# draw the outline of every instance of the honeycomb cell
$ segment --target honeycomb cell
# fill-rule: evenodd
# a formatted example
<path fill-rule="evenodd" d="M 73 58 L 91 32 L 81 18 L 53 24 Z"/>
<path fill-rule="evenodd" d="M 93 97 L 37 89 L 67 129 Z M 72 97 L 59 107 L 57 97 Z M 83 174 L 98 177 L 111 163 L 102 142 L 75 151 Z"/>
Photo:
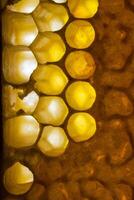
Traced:
<path fill-rule="evenodd" d="M 11 117 L 17 114 L 18 111 L 23 110 L 26 114 L 30 114 L 33 113 L 36 107 L 39 100 L 39 98 L 38 94 L 34 91 L 32 91 L 26 95 L 24 95 L 24 89 L 20 88 L 14 88 L 10 85 L 5 85 L 3 88 L 3 113 L 5 117 Z M 25 97 L 22 97 L 23 96 Z"/>
<path fill-rule="evenodd" d="M 4 123 L 4 128 L 3 126 L 4 132 L 4 140 L 5 144 L 11 147 L 16 148 L 21 148 L 33 146 L 36 141 L 38 137 L 40 129 L 39 124 L 34 117 L 33 117 L 29 115 L 22 115 L 20 116 L 14 117 L 6 120 Z"/>
<path fill-rule="evenodd" d="M 98 1 L 99 0 L 68 0 L 68 6 L 71 13 L 74 17 L 79 18 L 89 18 L 93 17 L 96 13 L 98 9 L 99 4 Z"/>
<path fill-rule="evenodd" d="M 36 69 L 33 74 L 33 78 L 36 82 L 34 86 L 39 92 L 49 95 L 57 95 L 61 93 L 68 82 L 68 79 L 62 70 L 62 69 L 55 65 L 43 65 L 45 66 L 41 66 Z"/>
<path fill-rule="evenodd" d="M 15 163 L 7 169 L 6 170 L 4 173 L 3 182 L 5 187 L 8 192 L 14 195 L 20 195 L 26 193 L 31 187 L 33 183 L 34 179 L 33 173 L 27 167 L 23 165 L 19 162 L 17 162 Z"/>
<path fill-rule="evenodd" d="M 76 113 L 71 116 L 68 121 L 67 128 L 69 136 L 76 142 L 80 142 L 85 141 L 92 137 L 95 134 L 96 130 L 96 123 L 93 117 L 87 113 L 81 112 L 77 113 Z"/>
<path fill-rule="evenodd" d="M 44 96 L 46 97 L 40 97 L 39 102 L 35 110 L 34 115 L 35 117 L 40 123 L 45 124 L 49 124 L 57 126 L 62 124 L 64 121 L 68 113 L 68 109 L 66 105 L 61 97 L 53 96 L 48 96 L 50 97 Z"/>
<path fill-rule="evenodd" d="M 20 102 L 22 102 L 22 106 L 20 107 L 19 101 L 17 105 L 16 103 L 16 110 L 20 109 L 18 110 L 22 109 L 25 113 L 29 114 L 33 113 L 37 105 L 39 100 L 39 96 L 38 95 L 35 91 L 32 91 L 25 96 L 24 97 Z"/>
<path fill-rule="evenodd" d="M 95 90 L 88 82 L 82 81 L 77 81 L 73 83 L 72 83 L 67 89 L 65 94 L 66 98 L 67 101 L 70 106 L 71 107 L 76 110 L 81 111 L 89 109 L 94 103 L 96 98 L 96 94 Z"/>
<path fill-rule="evenodd" d="M 23 95 L 24 93 L 24 92 L 22 88 L 14 88 L 10 85 L 7 85 L 7 84 L 3 86 L 2 91 L 3 97 L 2 95 L 3 109 L 3 113 L 4 117 L 7 117 L 8 118 L 16 115 L 16 111 L 14 109 L 14 105 L 15 105 L 19 98 L 19 96 Z"/>
<path fill-rule="evenodd" d="M 64 153 L 66 149 L 69 142 L 69 141 L 63 129 L 60 127 L 46 126 L 43 130 L 41 137 L 39 140 L 37 145 L 41 152 L 48 156 L 54 157 L 59 156 Z"/>
<path fill-rule="evenodd" d="M 66 29 L 65 34 L 66 40 L 69 46 L 73 48 L 80 49 L 84 49 L 89 47 L 93 42 L 95 38 L 95 31 L 93 27 L 88 21 L 82 20 L 75 20 L 69 24 Z"/>
<path fill-rule="evenodd" d="M 38 30 L 34 21 L 31 15 L 20 14 L 18 13 L 7 11 L 5 11 L 3 15 L 3 22 L 2 20 L 3 29 L 2 27 L 3 32 L 2 34 L 4 42 L 8 44 L 16 45 L 20 45 L 29 46 L 33 42 L 36 37 L 38 33 Z"/>
<path fill-rule="evenodd" d="M 56 3 L 64 3 L 68 0 L 51 0 L 54 1 Z"/>
<path fill-rule="evenodd" d="M 69 18 L 66 8 L 64 6 L 50 3 L 43 3 L 45 2 L 41 3 L 40 4 L 37 8 L 33 13 L 34 20 L 35 20 L 40 32 L 51 31 L 53 32 L 62 29 L 67 22 Z"/>
<path fill-rule="evenodd" d="M 96 66 L 95 65 L 94 59 L 93 58 L 90 53 L 89 53 L 85 51 L 73 51 L 75 52 L 71 52 L 67 57 L 65 62 L 65 66 L 67 71 L 72 78 L 77 79 L 85 79 L 89 78 L 94 74 Z"/>
<path fill-rule="evenodd" d="M 7 6 L 7 9 L 11 10 L 10 11 L 22 13 L 29 13 L 33 12 L 36 7 L 38 6 L 39 2 L 39 0 L 19 0 L 18 2 Z"/>
<path fill-rule="evenodd" d="M 48 62 L 56 62 L 60 60 L 63 56 L 65 54 L 66 48 L 64 43 L 61 37 L 56 33 L 48 32 L 44 32 L 46 33 L 40 33 L 32 44 L 32 46 L 31 47 L 37 59 L 40 64 L 44 64 Z"/>
<path fill-rule="evenodd" d="M 3 50 L 3 72 L 5 80 L 10 83 L 19 85 L 25 83 L 29 81 L 31 75 L 37 66 L 37 62 L 35 57 L 31 50 L 27 47 L 20 47 L 6 46 Z"/>

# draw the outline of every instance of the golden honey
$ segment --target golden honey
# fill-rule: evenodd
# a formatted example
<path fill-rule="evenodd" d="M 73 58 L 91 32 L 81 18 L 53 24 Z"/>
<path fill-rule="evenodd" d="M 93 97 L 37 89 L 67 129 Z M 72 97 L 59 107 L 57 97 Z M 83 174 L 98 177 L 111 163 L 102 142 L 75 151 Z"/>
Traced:
<path fill-rule="evenodd" d="M 33 74 L 33 78 L 36 82 L 34 86 L 38 91 L 44 94 L 51 95 L 59 95 L 63 90 L 68 82 L 68 78 L 67 77 L 64 73 L 61 68 L 55 65 L 43 65 L 45 66 L 41 66 L 36 69 Z"/>
<path fill-rule="evenodd" d="M 3 88 L 3 92 L 4 142 L 5 148 L 10 148 L 14 151 L 32 151 L 33 149 L 40 152 L 43 157 L 55 157 L 60 156 L 67 151 L 70 140 L 74 143 L 83 142 L 93 137 L 96 131 L 97 127 L 94 117 L 89 114 L 91 109 L 95 102 L 96 98 L 96 92 L 94 87 L 91 83 L 96 67 L 95 61 L 88 48 L 92 45 L 95 39 L 95 30 L 91 23 L 85 19 L 93 17 L 96 13 L 98 8 L 98 0 L 67 0 L 52 0 L 52 2 L 35 0 L 20 0 L 13 4 L 7 6 L 4 11 L 2 17 L 3 60 L 3 67 L 2 65 L 4 83 Z M 21 195 L 27 193 L 30 189 L 34 181 L 34 175 L 30 168 L 23 163 L 15 161 L 4 170 L 3 182 L 6 190 L 13 195 Z M 76 18 L 72 22 L 69 18 L 69 14 Z"/>
<path fill-rule="evenodd" d="M 60 155 L 64 153 L 67 147 L 69 141 L 63 129 L 60 127 L 46 126 L 43 130 L 40 140 L 39 140 L 37 145 L 41 152 L 47 156 L 54 157 L 60 156 Z"/>
<path fill-rule="evenodd" d="M 93 42 L 95 38 L 95 31 L 93 27 L 88 21 L 84 20 L 75 20 L 72 22 L 67 26 L 65 34 L 66 40 L 69 46 L 76 49 L 84 49 L 89 47 Z"/>
<path fill-rule="evenodd" d="M 79 18 L 89 18 L 93 17 L 96 13 L 98 9 L 98 0 L 68 0 L 68 6 L 71 13 L 74 17 Z"/>
<path fill-rule="evenodd" d="M 65 66 L 67 71 L 72 78 L 77 79 L 87 79 L 93 76 L 94 72 L 95 72 L 95 68 L 96 68 L 94 60 L 91 54 L 85 51 L 74 51 L 70 53 L 67 57 L 65 61 Z"/>
<path fill-rule="evenodd" d="M 53 96 L 42 96 L 44 97 L 40 97 L 39 101 L 34 113 L 34 116 L 40 123 L 45 124 L 49 124 L 57 126 L 62 125 L 64 121 L 68 114 L 68 108 L 64 101 L 61 97 Z"/>
<path fill-rule="evenodd" d="M 18 162 L 16 162 L 5 171 L 4 176 L 4 185 L 8 192 L 14 195 L 20 195 L 26 193 L 31 187 L 33 183 L 34 179 L 33 173 L 25 166 Z"/>
<path fill-rule="evenodd" d="M 64 43 L 62 39 L 57 33 L 49 32 L 43 32 L 45 33 L 40 33 L 32 44 L 31 48 L 35 55 L 37 59 L 40 64 L 44 64 L 48 62 L 56 62 L 60 60 L 64 55 L 66 51 L 66 48 Z"/>
<path fill-rule="evenodd" d="M 42 2 L 37 8 L 33 13 L 34 20 L 35 20 L 37 25 L 40 32 L 52 31 L 53 32 L 58 31 L 64 27 L 67 22 L 69 18 L 67 11 L 64 6 L 50 3 L 44 2 Z"/>
<path fill-rule="evenodd" d="M 81 112 L 77 112 L 79 113 L 76 113 L 72 115 L 71 116 L 68 121 L 67 128 L 69 136 L 76 142 L 81 142 L 87 140 L 92 137 L 95 133 L 96 129 L 96 123 L 93 117 L 87 113 Z"/>
<path fill-rule="evenodd" d="M 92 107 L 91 106 L 94 104 L 96 97 L 96 93 L 94 89 L 88 82 L 82 81 L 77 81 L 73 83 L 67 88 L 65 95 L 66 93 L 66 99 L 69 105 L 74 109 L 79 111 L 83 111 L 88 109 Z"/>

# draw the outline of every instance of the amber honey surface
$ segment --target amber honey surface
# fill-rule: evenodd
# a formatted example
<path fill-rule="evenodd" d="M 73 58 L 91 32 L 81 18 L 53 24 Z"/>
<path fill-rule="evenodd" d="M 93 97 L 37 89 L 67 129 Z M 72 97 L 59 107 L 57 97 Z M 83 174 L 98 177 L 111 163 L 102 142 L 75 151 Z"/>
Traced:
<path fill-rule="evenodd" d="M 116 0 L 112 3 L 105 0 L 87 0 L 81 1 L 76 0 L 32 1 L 21 0 L 13 4 L 6 7 L 3 13 L 3 75 L 4 81 L 3 86 L 4 146 L 5 158 L 3 174 L 3 181 L 5 189 L 5 196 L 3 200 L 79 200 L 133 200 L 134 180 L 133 169 L 134 165 L 133 158 L 133 87 L 134 72 L 133 67 L 133 12 L 133 1 L 125 4 L 123 0 Z"/>

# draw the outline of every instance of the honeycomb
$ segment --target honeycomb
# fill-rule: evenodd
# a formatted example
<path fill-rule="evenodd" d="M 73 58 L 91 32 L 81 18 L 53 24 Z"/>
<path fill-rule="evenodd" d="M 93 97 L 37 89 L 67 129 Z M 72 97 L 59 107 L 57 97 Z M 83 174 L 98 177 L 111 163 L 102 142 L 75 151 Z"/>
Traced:
<path fill-rule="evenodd" d="M 3 52 L 3 74 L 4 80 L 3 93 L 4 91 L 3 100 L 4 132 L 4 138 L 5 148 L 11 148 L 16 151 L 28 151 L 35 148 L 44 157 L 57 157 L 63 155 L 67 150 L 71 142 L 76 143 L 86 141 L 93 137 L 97 128 L 95 118 L 91 116 L 90 111 L 96 100 L 96 92 L 92 82 L 92 78 L 95 72 L 96 66 L 93 56 L 87 49 L 91 46 L 95 39 L 95 30 L 91 23 L 87 19 L 92 17 L 96 14 L 98 7 L 98 0 L 92 0 L 80 1 L 76 0 L 72 1 L 70 0 L 65 4 L 65 0 L 44 1 L 34 0 L 20 0 L 13 4 L 7 6 L 3 12 L 2 21 L 3 26 L 2 33 L 4 45 Z M 27 164 L 16 161 L 5 170 L 4 175 L 4 185 L 7 191 L 14 195 L 19 195 L 24 194 L 31 188 L 34 181 L 34 176 Z M 70 12 L 76 18 L 69 21 Z"/>

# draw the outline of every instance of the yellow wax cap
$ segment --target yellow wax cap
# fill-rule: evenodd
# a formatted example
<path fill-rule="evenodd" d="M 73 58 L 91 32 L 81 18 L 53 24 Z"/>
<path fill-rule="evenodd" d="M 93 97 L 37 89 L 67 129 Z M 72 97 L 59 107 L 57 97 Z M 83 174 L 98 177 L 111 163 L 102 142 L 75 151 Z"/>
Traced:
<path fill-rule="evenodd" d="M 34 145 L 38 137 L 40 129 L 39 124 L 33 116 L 27 115 L 23 115 L 19 116 L 7 119 L 4 124 L 4 138 L 5 144 L 11 147 L 18 148 L 30 147 L 30 146 Z"/>
<path fill-rule="evenodd" d="M 14 12 L 25 13 L 29 13 L 33 12 L 34 9 L 38 6 L 39 2 L 39 0 L 19 0 L 18 2 L 11 5 L 9 5 L 6 7 L 10 10 Z"/>
<path fill-rule="evenodd" d="M 85 51 L 74 51 L 70 53 L 67 57 L 65 62 L 65 66 L 67 70 L 67 71 L 70 75 L 72 78 L 77 79 L 85 79 L 89 78 L 94 74 L 96 66 L 95 65 L 94 59 L 93 58 L 91 54 Z"/>
<path fill-rule="evenodd" d="M 69 136 L 76 142 L 80 142 L 85 141 L 92 137 L 95 134 L 96 130 L 96 124 L 95 120 L 92 116 L 87 113 L 81 112 L 77 113 L 76 113 L 71 116 L 68 121 L 67 128 Z"/>
<path fill-rule="evenodd" d="M 55 65 L 49 64 L 51 65 L 44 65 L 37 68 L 34 72 L 32 76 L 33 78 L 36 82 L 34 86 L 38 91 L 48 95 L 59 95 L 63 90 L 68 82 L 68 79 L 64 73 L 61 68 L 56 65 Z"/>
<path fill-rule="evenodd" d="M 5 171 L 3 179 L 4 185 L 7 191 L 12 194 L 16 195 L 20 195 L 26 193 L 31 187 L 33 183 L 34 179 L 33 173 L 27 167 L 23 165 L 19 162 L 17 162 L 14 164 Z"/>
<path fill-rule="evenodd" d="M 69 141 L 63 129 L 60 127 L 46 126 L 43 130 L 41 137 L 38 142 L 38 144 L 37 144 L 41 152 L 48 156 L 54 157 L 59 156 L 64 153 L 67 147 Z"/>
<path fill-rule="evenodd" d="M 34 113 L 35 118 L 41 123 L 44 124 L 50 124 L 56 126 L 61 125 L 64 121 L 68 113 L 68 108 L 65 103 L 61 97 L 53 96 L 42 96 L 44 97 L 40 97 L 39 101 Z"/>
<path fill-rule="evenodd" d="M 96 13 L 98 9 L 99 4 L 98 0 L 68 0 L 68 6 L 71 13 L 74 17 L 79 18 L 89 18 L 93 17 Z"/>
<path fill-rule="evenodd" d="M 75 20 L 72 22 L 67 26 L 65 34 L 66 40 L 69 46 L 73 48 L 80 49 L 84 49 L 89 47 L 93 42 L 95 38 L 95 31 L 93 27 L 88 21 L 82 20 Z"/>
<path fill-rule="evenodd" d="M 75 82 L 70 85 L 69 86 L 66 91 L 65 96 L 66 94 L 66 99 L 69 105 L 74 109 L 79 111 L 83 111 L 88 109 L 91 108 L 94 103 L 96 98 L 96 94 L 95 90 L 88 82 L 82 81 L 77 81 Z"/>
<path fill-rule="evenodd" d="M 40 64 L 44 64 L 48 62 L 56 62 L 60 60 L 64 55 L 66 50 L 66 47 L 62 39 L 57 33 L 50 32 L 46 32 L 44 33 L 40 33 L 32 44 L 31 46 L 32 50 L 34 53 L 37 59 Z"/>

